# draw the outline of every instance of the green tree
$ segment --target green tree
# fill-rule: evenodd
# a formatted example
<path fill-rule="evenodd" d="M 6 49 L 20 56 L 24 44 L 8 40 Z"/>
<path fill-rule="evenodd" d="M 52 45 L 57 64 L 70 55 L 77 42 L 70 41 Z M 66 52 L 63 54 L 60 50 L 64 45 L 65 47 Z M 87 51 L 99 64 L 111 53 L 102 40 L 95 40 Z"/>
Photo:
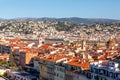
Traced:
<path fill-rule="evenodd" d="M 0 65 L 4 66 L 8 66 L 8 62 L 3 60 L 0 60 Z"/>
<path fill-rule="evenodd" d="M 18 66 L 18 70 L 21 71 L 23 70 L 22 66 Z"/>
<path fill-rule="evenodd" d="M 11 67 L 16 68 L 17 67 L 15 63 L 14 62 L 10 62 L 9 65 Z"/>

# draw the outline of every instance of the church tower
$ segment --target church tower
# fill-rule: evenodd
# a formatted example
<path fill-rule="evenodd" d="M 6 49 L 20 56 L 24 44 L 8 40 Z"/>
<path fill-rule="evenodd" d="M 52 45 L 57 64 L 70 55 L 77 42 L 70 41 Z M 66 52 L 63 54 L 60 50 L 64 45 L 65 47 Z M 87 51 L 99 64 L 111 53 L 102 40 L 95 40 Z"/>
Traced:
<path fill-rule="evenodd" d="M 86 41 L 84 40 L 82 40 L 81 46 L 81 50 L 85 51 L 86 49 Z"/>
<path fill-rule="evenodd" d="M 39 44 L 43 44 L 44 42 L 44 40 L 42 36 L 38 36 L 38 40 Z"/>

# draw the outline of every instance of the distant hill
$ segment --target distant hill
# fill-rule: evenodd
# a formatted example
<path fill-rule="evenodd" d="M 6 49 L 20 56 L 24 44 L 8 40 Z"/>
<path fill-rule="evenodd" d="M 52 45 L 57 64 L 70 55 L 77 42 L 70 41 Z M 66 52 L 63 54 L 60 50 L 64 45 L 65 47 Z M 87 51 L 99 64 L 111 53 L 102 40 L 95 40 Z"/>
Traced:
<path fill-rule="evenodd" d="M 40 20 L 44 20 L 57 21 L 63 21 L 64 22 L 65 21 L 75 23 L 83 23 L 87 24 L 100 23 L 107 23 L 116 22 L 120 22 L 120 20 L 108 19 L 104 19 L 100 18 L 102 19 L 98 18 L 92 18 L 94 19 L 87 18 L 83 18 L 73 17 L 71 18 L 40 18 Z"/>
<path fill-rule="evenodd" d="M 120 22 L 120 20 L 110 19 L 96 18 L 81 18 L 77 17 L 65 18 L 51 18 L 46 17 L 42 18 L 21 18 L 9 19 L 10 20 L 16 20 L 14 21 L 19 20 L 25 20 L 29 21 L 30 20 L 43 21 L 47 20 L 50 21 L 63 21 L 64 22 L 65 21 L 75 23 L 83 23 L 87 24 L 100 23 L 107 23 L 116 22 Z M 0 19 L 0 20 L 1 21 L 2 21 L 5 20 L 3 21 L 8 20 L 8 19 Z"/>
<path fill-rule="evenodd" d="M 3 21 L 7 19 L 0 18 L 0 21 Z"/>

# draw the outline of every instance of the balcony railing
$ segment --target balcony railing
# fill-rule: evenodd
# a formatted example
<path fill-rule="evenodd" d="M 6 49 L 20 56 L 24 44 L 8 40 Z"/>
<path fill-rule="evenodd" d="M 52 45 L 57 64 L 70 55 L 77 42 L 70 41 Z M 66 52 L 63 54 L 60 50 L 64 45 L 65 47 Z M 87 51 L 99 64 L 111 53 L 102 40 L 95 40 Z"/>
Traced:
<path fill-rule="evenodd" d="M 46 66 L 50 68 L 54 68 L 54 66 L 52 65 L 47 64 Z"/>

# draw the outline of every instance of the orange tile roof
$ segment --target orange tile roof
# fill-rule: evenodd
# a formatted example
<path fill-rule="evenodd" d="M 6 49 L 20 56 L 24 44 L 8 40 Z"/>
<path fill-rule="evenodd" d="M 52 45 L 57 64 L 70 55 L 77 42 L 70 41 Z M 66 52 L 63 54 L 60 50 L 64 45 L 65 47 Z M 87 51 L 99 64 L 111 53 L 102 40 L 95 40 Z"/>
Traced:
<path fill-rule="evenodd" d="M 72 59 L 68 62 L 66 63 L 70 65 L 79 67 L 83 70 L 89 70 L 90 63 L 86 61 L 81 58 L 77 59 L 76 57 L 76 59 L 74 58 Z"/>
<path fill-rule="evenodd" d="M 46 61 L 55 62 L 60 59 L 65 58 L 69 58 L 71 56 L 67 56 L 58 54 L 53 55 L 55 54 L 49 54 L 40 58 L 41 59 Z"/>
<path fill-rule="evenodd" d="M 103 56 L 101 56 L 97 59 L 100 60 L 105 60 L 107 59 Z"/>

